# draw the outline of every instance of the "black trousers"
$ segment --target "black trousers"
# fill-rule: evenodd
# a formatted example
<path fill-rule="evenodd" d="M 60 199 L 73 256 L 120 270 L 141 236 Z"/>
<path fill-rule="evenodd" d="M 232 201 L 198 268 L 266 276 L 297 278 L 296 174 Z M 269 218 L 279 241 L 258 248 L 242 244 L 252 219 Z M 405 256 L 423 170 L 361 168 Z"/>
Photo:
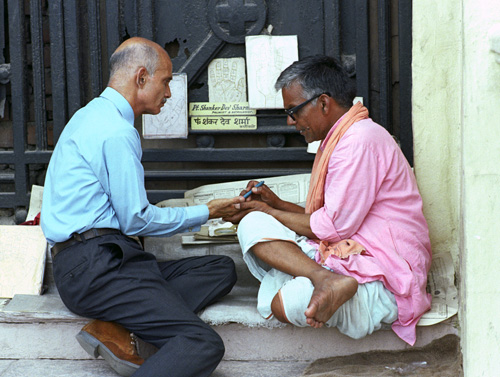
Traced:
<path fill-rule="evenodd" d="M 119 323 L 143 340 L 156 346 L 160 349 L 140 367 L 134 376 L 179 376 L 190 377 L 209 376 L 218 365 L 224 354 L 224 345 L 218 334 L 195 314 L 200 310 L 230 292 L 236 281 L 234 262 L 227 256 L 213 256 L 193 257 L 159 263 L 152 254 L 146 252 L 134 241 L 123 235 L 107 235 L 73 245 L 59 253 L 54 259 L 53 263 L 56 286 L 65 305 L 74 313 L 86 317 Z"/>

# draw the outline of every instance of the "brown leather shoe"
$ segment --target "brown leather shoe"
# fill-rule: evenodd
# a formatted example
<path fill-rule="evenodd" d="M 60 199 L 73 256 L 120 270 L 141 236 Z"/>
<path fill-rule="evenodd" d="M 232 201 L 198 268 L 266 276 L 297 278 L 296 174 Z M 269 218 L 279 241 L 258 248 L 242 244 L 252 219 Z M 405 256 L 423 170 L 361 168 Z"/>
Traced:
<path fill-rule="evenodd" d="M 93 320 L 82 328 L 76 337 L 81 346 L 91 355 L 97 358 L 100 354 L 105 359 L 116 372 L 123 376 L 130 376 L 144 363 L 144 359 L 137 355 L 135 336 L 119 324 L 97 320 Z"/>

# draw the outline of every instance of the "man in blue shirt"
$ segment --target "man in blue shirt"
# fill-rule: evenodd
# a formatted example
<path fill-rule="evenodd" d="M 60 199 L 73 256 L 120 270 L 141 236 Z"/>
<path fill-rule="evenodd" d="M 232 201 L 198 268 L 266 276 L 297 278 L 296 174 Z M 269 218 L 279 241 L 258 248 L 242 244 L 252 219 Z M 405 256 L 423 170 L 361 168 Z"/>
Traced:
<path fill-rule="evenodd" d="M 160 208 L 150 204 L 146 196 L 140 137 L 134 126 L 134 119 L 143 114 L 157 114 L 170 95 L 169 83 L 172 78 L 172 63 L 166 52 L 158 44 L 142 38 L 131 38 L 118 47 L 110 59 L 110 81 L 103 93 L 77 112 L 67 124 L 55 148 L 47 171 L 41 215 L 41 227 L 51 247 L 56 286 L 65 305 L 76 314 L 96 319 L 84 327 L 77 337 L 83 348 L 92 355 L 104 357 L 120 375 L 149 376 L 209 376 L 219 363 L 224 353 L 224 346 L 219 336 L 194 313 L 230 292 L 236 280 L 233 260 L 224 256 L 205 256 L 158 263 L 153 255 L 142 250 L 141 246 L 129 236 L 169 236 L 180 232 L 196 230 L 210 218 L 228 217 L 237 212 L 234 206 L 242 197 L 212 200 L 208 204 L 182 208 Z M 133 334 L 159 348 L 158 352 L 144 361 L 135 351 Z"/>

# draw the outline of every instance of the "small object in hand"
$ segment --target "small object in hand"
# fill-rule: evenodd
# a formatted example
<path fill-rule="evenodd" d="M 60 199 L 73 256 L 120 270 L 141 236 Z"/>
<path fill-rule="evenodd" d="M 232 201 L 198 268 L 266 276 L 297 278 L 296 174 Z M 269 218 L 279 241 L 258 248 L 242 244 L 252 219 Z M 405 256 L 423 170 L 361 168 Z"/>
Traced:
<path fill-rule="evenodd" d="M 247 198 L 252 194 L 252 190 L 250 189 L 248 192 L 243 195 L 243 197 L 246 199 Z M 264 183 L 264 181 L 261 181 L 257 183 L 254 187 L 259 187 L 263 185 Z"/>

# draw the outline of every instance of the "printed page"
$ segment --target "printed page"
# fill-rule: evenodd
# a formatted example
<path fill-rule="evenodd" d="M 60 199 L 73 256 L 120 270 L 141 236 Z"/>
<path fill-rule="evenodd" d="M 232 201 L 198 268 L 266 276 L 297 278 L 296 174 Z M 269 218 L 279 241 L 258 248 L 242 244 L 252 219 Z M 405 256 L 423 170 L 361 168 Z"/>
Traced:
<path fill-rule="evenodd" d="M 282 199 L 297 204 L 305 202 L 309 186 L 310 174 L 298 174 L 297 175 L 281 176 L 277 177 L 259 178 L 254 180 L 259 181 L 264 180 L 266 185 Z M 222 198 L 231 198 L 239 195 L 241 191 L 245 190 L 249 180 L 244 180 L 240 181 L 230 182 L 225 183 L 205 185 L 192 190 L 186 191 L 185 198 L 191 198 L 194 204 L 205 204 L 213 199 Z"/>
<path fill-rule="evenodd" d="M 428 276 L 428 281 L 427 290 L 432 296 L 432 302 L 430 311 L 424 314 L 418 322 L 418 326 L 429 326 L 443 321 L 455 315 L 458 311 L 458 293 L 454 283 L 455 279 L 455 274 L 453 262 L 450 254 L 446 253 L 433 255 L 432 264 Z"/>

